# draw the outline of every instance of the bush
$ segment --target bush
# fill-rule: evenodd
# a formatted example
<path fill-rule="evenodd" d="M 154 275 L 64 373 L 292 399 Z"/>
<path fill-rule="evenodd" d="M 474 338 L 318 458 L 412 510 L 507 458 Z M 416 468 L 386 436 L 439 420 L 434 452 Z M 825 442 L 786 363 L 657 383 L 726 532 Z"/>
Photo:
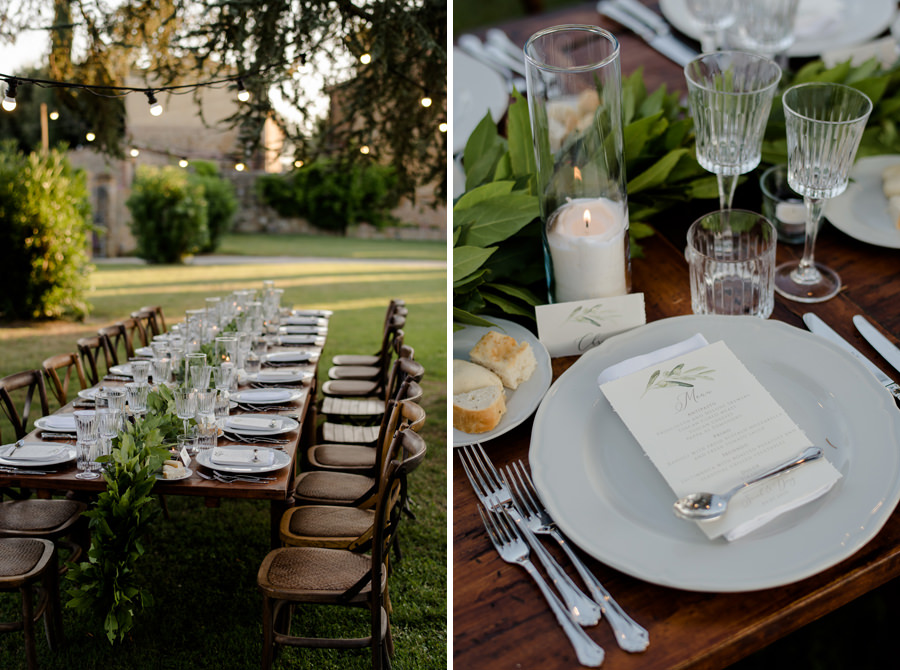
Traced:
<path fill-rule="evenodd" d="M 207 226 L 209 238 L 207 244 L 201 247 L 200 252 L 212 252 L 219 246 L 222 236 L 231 230 L 238 207 L 238 201 L 233 184 L 220 176 L 218 168 L 214 163 L 203 161 L 191 161 L 195 172 L 189 176 L 190 182 L 202 186 L 205 199 L 207 203 Z"/>
<path fill-rule="evenodd" d="M 131 229 L 137 241 L 137 255 L 151 263 L 180 263 L 185 255 L 196 253 L 209 243 L 209 236 L 207 227 L 208 209 L 203 186 L 198 183 L 192 183 L 184 170 L 169 166 L 161 169 L 148 166 L 139 166 L 131 194 L 126 203 L 132 215 Z"/>
<path fill-rule="evenodd" d="M 83 318 L 90 309 L 85 297 L 89 284 L 88 234 L 91 230 L 89 196 L 84 173 L 73 169 L 63 154 L 56 150 L 45 153 L 25 154 L 17 150 L 13 141 L 0 143 L 0 265 L 3 269 L 4 286 L 0 294 L 0 319 L 6 320 L 54 317 L 68 315 Z"/>
<path fill-rule="evenodd" d="M 255 187 L 259 198 L 284 217 L 303 216 L 320 229 L 345 231 L 348 226 L 362 221 L 381 228 L 398 222 L 389 212 L 400 202 L 396 189 L 398 181 L 394 168 L 373 163 L 366 165 L 341 165 L 329 160 L 320 160 L 285 175 L 266 175 L 257 179 Z"/>

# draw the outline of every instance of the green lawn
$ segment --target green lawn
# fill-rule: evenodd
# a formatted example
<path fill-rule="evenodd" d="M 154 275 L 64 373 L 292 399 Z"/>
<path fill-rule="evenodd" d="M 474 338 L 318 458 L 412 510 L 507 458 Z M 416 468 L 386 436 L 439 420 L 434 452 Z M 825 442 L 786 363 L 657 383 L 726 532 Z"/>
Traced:
<path fill-rule="evenodd" d="M 229 234 L 224 237 L 217 253 L 225 254 L 272 256 L 297 256 L 368 259 L 407 259 L 444 260 L 446 256 L 446 242 L 373 239 L 362 239 L 294 234 L 263 235 Z"/>
<path fill-rule="evenodd" d="M 320 375 L 325 376 L 331 355 L 341 352 L 370 352 L 377 348 L 384 311 L 390 298 L 403 297 L 410 308 L 405 337 L 426 369 L 424 405 L 429 417 L 422 432 L 430 449 L 424 465 L 415 472 L 410 482 L 416 520 L 406 519 L 399 535 L 405 557 L 395 565 L 390 583 L 397 668 L 429 670 L 446 666 L 446 341 L 446 270 L 433 264 L 332 262 L 325 260 L 307 263 L 188 266 L 99 265 L 93 276 L 92 315 L 85 323 L 18 324 L 0 330 L 0 375 L 35 366 L 47 355 L 75 349 L 75 340 L 145 304 L 161 304 L 168 322 L 182 320 L 185 309 L 198 307 L 206 296 L 224 294 L 236 288 L 259 287 L 265 278 L 286 289 L 283 303 L 301 307 L 334 309 Z M 268 548 L 268 504 L 226 499 L 218 508 L 206 508 L 203 500 L 167 496 L 172 519 L 159 521 L 141 568 L 155 605 L 141 616 L 127 642 L 111 647 L 98 621 L 65 612 L 66 648 L 52 655 L 41 635 L 38 648 L 41 668 L 253 668 L 259 665 L 261 642 L 261 598 L 256 588 L 256 571 Z M 287 649 L 278 659 L 277 668 L 353 669 L 370 667 L 367 652 Z M 294 622 L 310 635 L 347 633 L 346 624 L 363 620 L 340 611 L 297 611 Z M 231 242 L 250 255 L 268 248 L 279 255 L 306 255 L 309 250 L 277 237 L 232 236 L 221 251 L 237 253 L 226 245 Z M 25 668 L 21 633 L 0 635 L 0 668 Z M 16 595 L 0 594 L 0 618 L 10 618 L 19 601 Z M 422 245 L 422 256 L 444 259 L 442 245 Z M 397 257 L 405 257 L 414 247 L 398 244 Z M 347 255 L 367 253 L 361 245 Z M 388 247 L 377 245 L 383 255 L 390 256 Z M 335 249 L 327 244 L 319 250 Z"/>

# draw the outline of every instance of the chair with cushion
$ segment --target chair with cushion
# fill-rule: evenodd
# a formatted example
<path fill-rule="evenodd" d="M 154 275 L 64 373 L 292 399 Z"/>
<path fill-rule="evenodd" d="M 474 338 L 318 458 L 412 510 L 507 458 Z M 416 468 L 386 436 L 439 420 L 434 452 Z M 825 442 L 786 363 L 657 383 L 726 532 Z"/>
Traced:
<path fill-rule="evenodd" d="M 47 540 L 31 538 L 0 538 L 0 591 L 20 592 L 22 603 L 22 619 L 10 622 L 0 622 L 0 632 L 24 631 L 26 664 L 29 670 L 38 668 L 34 625 L 43 617 L 46 636 L 51 650 L 55 651 L 63 642 L 63 634 L 59 590 L 59 579 L 57 567 L 57 554 L 53 543 Z M 43 587 L 38 593 L 34 588 L 40 581 Z"/>
<path fill-rule="evenodd" d="M 30 498 L 23 500 L 11 500 L 0 503 L 0 538 L 16 537 L 21 538 L 40 538 L 53 541 L 59 549 L 66 549 L 65 561 L 61 561 L 61 573 L 67 569 L 65 563 L 76 563 L 85 552 L 89 543 L 89 535 L 87 519 L 81 515 L 88 508 L 86 503 L 65 498 L 53 499 Z"/>
<path fill-rule="evenodd" d="M 374 380 L 383 379 L 389 370 L 393 355 L 403 345 L 403 328 L 407 322 L 405 316 L 396 315 L 391 318 L 388 329 L 384 332 L 382 346 L 375 360 L 370 364 L 347 364 L 335 365 L 329 369 L 328 374 L 329 379 L 351 379 Z M 338 356 L 342 360 L 347 360 L 348 356 Z"/>
<path fill-rule="evenodd" d="M 60 405 L 65 405 L 68 401 L 69 386 L 76 378 L 81 390 L 88 388 L 88 382 L 78 353 L 66 353 L 49 357 L 42 362 L 42 368 L 49 386 Z M 62 378 L 59 374 L 64 371 Z"/>
<path fill-rule="evenodd" d="M 103 338 L 99 335 L 95 335 L 78 339 L 76 343 L 79 355 L 85 375 L 90 384 L 94 385 L 98 384 L 108 371 L 110 366 L 114 364 L 108 358 L 104 344 Z"/>
<path fill-rule="evenodd" d="M 34 396 L 37 392 L 41 412 L 40 417 L 50 414 L 42 370 L 26 370 L 0 379 L 0 407 L 12 425 L 14 434 L 13 439 L 22 439 L 30 431 L 29 424 Z M 21 413 L 17 408 L 15 400 L 23 396 Z"/>
<path fill-rule="evenodd" d="M 389 303 L 383 323 L 382 345 L 379 351 L 374 354 L 369 355 L 359 354 L 339 354 L 332 357 L 332 366 L 378 366 L 383 354 L 389 349 L 386 345 L 393 317 L 396 315 L 406 317 L 408 311 L 403 300 L 395 299 Z"/>

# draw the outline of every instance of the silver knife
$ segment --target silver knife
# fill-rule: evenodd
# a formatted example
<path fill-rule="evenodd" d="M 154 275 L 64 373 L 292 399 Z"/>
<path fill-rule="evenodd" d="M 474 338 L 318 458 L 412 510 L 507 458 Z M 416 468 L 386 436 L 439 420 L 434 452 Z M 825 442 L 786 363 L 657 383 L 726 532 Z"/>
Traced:
<path fill-rule="evenodd" d="M 853 322 L 857 329 L 869 343 L 881 356 L 897 370 L 900 370 L 900 349 L 889 340 L 861 315 L 857 315 L 853 317 Z"/>
<path fill-rule="evenodd" d="M 698 56 L 698 52 L 674 37 L 670 32 L 667 25 L 657 24 L 658 31 L 651 26 L 624 6 L 612 0 L 601 0 L 597 6 L 597 11 L 629 29 L 640 37 L 653 48 L 674 62 L 683 66 Z"/>
<path fill-rule="evenodd" d="M 900 386 L 870 361 L 861 353 L 817 316 L 811 313 L 803 314 L 803 320 L 808 329 L 815 334 L 819 335 L 842 347 L 863 363 L 870 373 L 900 402 Z"/>

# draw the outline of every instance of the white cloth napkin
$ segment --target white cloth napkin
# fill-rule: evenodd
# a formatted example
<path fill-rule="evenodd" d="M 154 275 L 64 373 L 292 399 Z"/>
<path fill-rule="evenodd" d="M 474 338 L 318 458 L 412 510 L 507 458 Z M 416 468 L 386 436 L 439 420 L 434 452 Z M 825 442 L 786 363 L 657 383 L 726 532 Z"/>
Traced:
<path fill-rule="evenodd" d="M 282 424 L 276 419 L 272 419 L 257 417 L 235 416 L 228 419 L 226 425 L 231 428 L 237 428 L 258 430 L 277 429 Z"/>
<path fill-rule="evenodd" d="M 245 465 L 249 464 L 263 466 L 271 465 L 274 461 L 274 451 L 264 448 L 233 448 L 223 449 L 218 447 L 213 449 L 212 454 L 210 459 L 212 463 L 227 465 Z"/>
<path fill-rule="evenodd" d="M 291 335 L 287 334 L 280 337 L 280 342 L 283 344 L 314 344 L 316 340 L 316 335 Z"/>
<path fill-rule="evenodd" d="M 76 428 L 75 418 L 73 414 L 62 414 L 60 415 L 52 415 L 45 417 L 42 423 L 46 429 L 53 431 L 70 431 L 74 432 Z"/>
<path fill-rule="evenodd" d="M 10 449 L 15 445 L 4 445 L 3 449 L 0 453 L 8 460 L 38 461 L 51 459 L 61 455 L 67 451 L 68 447 L 61 447 L 58 445 L 39 443 L 26 443 L 10 452 Z"/>
<path fill-rule="evenodd" d="M 598 386 L 678 356 L 707 346 L 708 342 L 703 335 L 698 333 L 687 339 L 669 346 L 624 360 L 605 369 L 598 376 Z M 782 505 L 767 511 L 740 524 L 722 535 L 728 542 L 739 539 L 785 513 L 808 503 L 823 495 L 835 484 L 833 480 L 800 498 L 790 499 Z M 826 464 L 822 461 L 804 466 L 804 468 L 811 469 Z"/>
<path fill-rule="evenodd" d="M 259 389 L 242 392 L 239 397 L 242 402 L 260 403 L 277 402 L 284 402 L 291 398 L 291 392 L 282 389 L 272 390 Z"/>

